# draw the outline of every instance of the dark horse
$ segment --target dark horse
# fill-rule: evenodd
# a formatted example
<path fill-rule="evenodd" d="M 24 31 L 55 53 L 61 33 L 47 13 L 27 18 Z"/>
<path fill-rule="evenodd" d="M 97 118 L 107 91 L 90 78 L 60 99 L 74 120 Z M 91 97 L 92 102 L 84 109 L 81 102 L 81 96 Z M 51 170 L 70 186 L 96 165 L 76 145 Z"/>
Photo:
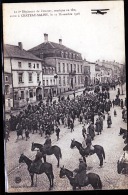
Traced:
<path fill-rule="evenodd" d="M 19 159 L 19 163 L 22 163 L 23 162 L 27 164 L 29 173 L 31 177 L 31 186 L 35 185 L 34 184 L 33 180 L 34 176 L 34 174 L 39 174 L 45 173 L 47 176 L 49 180 L 50 184 L 49 190 L 51 190 L 52 186 L 53 188 L 53 183 L 54 177 L 52 164 L 45 162 L 44 164 L 43 162 L 40 168 L 40 172 L 38 173 L 34 170 L 29 171 L 31 170 L 30 169 L 32 161 L 33 160 L 31 160 L 23 154 L 22 153 Z"/>
<path fill-rule="evenodd" d="M 36 143 L 33 142 L 32 144 L 31 151 L 34 151 L 35 148 L 38 148 L 42 154 L 42 156 L 44 160 L 45 163 L 46 161 L 46 155 L 50 155 L 54 154 L 58 162 L 57 167 L 59 167 L 59 162 L 61 157 L 62 159 L 61 149 L 57 146 L 56 145 L 52 146 L 50 146 L 52 147 L 47 150 L 44 150 L 43 145 Z"/>
<path fill-rule="evenodd" d="M 76 146 L 79 151 L 79 152 L 83 158 L 83 159 L 86 163 L 85 155 L 87 157 L 89 155 L 95 154 L 96 153 L 100 161 L 100 165 L 98 166 L 102 167 L 103 163 L 103 157 L 105 160 L 105 155 L 104 148 L 102 146 L 98 145 L 94 145 L 93 148 L 94 146 L 94 151 L 90 153 L 90 151 L 89 147 L 86 147 L 85 150 L 82 146 L 82 144 L 77 141 L 73 140 L 71 140 L 71 143 L 70 148 L 74 148 Z"/>
<path fill-rule="evenodd" d="M 127 157 L 128 159 L 127 154 L 128 156 L 127 152 L 124 152 L 124 153 L 117 162 L 117 170 L 118 174 L 122 174 L 120 173 L 124 174 L 128 174 L 128 164 Z M 125 151 L 126 151 L 126 150 L 125 149 Z"/>
<path fill-rule="evenodd" d="M 124 135 L 128 132 L 127 129 L 121 128 L 120 126 L 120 130 L 119 135 Z"/>
<path fill-rule="evenodd" d="M 83 179 L 87 177 L 87 179 L 85 181 L 84 185 L 81 186 L 79 183 L 79 180 L 77 184 L 77 182 L 73 176 L 73 172 L 67 169 L 65 169 L 64 167 L 60 169 L 60 175 L 59 173 L 60 178 L 61 178 L 66 175 L 69 180 L 72 187 L 73 187 L 73 191 L 74 189 L 75 191 L 77 186 L 79 189 L 82 189 L 80 188 L 88 185 L 89 185 L 90 183 L 93 188 L 93 189 L 97 190 L 95 189 L 102 189 L 102 183 L 100 178 L 98 174 L 92 173 L 85 174 Z"/>

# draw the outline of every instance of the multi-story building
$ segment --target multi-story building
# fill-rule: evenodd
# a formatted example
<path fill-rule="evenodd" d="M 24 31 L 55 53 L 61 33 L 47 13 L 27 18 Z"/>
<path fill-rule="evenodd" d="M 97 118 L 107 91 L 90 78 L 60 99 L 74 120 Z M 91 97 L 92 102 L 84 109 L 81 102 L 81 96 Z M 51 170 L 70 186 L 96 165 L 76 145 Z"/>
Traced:
<path fill-rule="evenodd" d="M 57 87 L 55 75 L 55 67 L 51 65 L 45 64 L 44 64 L 42 68 L 43 80 L 43 87 L 44 97 L 47 97 L 49 95 L 55 96 L 57 92 Z"/>
<path fill-rule="evenodd" d="M 10 111 L 13 106 L 13 97 L 12 82 L 12 74 L 10 72 L 6 72 L 5 70 L 4 75 L 4 88 L 5 102 L 5 111 Z"/>
<path fill-rule="evenodd" d="M 48 34 L 45 33 L 44 36 L 44 42 L 37 46 L 29 50 L 28 51 L 32 53 L 34 55 L 45 60 L 45 63 L 55 67 L 56 72 L 58 76 L 57 80 L 57 87 L 58 93 L 64 92 L 69 90 L 78 88 L 83 87 L 83 62 L 81 54 L 67 47 L 62 44 L 62 39 L 59 39 L 59 43 L 55 43 L 50 41 L 48 41 Z"/>
<path fill-rule="evenodd" d="M 89 62 L 84 59 L 83 62 L 83 69 L 84 81 L 84 85 L 85 87 L 91 84 L 91 80 L 90 76 L 91 74 L 90 70 L 90 66 Z"/>
<path fill-rule="evenodd" d="M 42 59 L 39 58 L 35 56 L 31 53 L 23 49 L 23 46 L 21 42 L 20 43 L 19 41 L 18 46 L 10 45 L 6 44 L 4 47 L 4 71 L 9 70 L 11 70 L 10 71 L 12 75 L 12 79 L 13 99 L 13 106 L 16 107 L 20 107 L 25 105 L 28 103 L 36 101 L 42 98 L 42 92 L 43 94 L 42 85 Z"/>
<path fill-rule="evenodd" d="M 107 75 L 111 75 L 107 77 L 111 79 L 109 80 L 117 80 L 120 74 L 120 64 L 118 62 L 112 61 L 107 61 L 103 60 L 103 61 L 98 60 L 97 62 L 96 60 L 96 64 L 98 64 L 98 65 L 103 67 L 106 68 L 106 73 L 108 70 L 109 74 Z"/>

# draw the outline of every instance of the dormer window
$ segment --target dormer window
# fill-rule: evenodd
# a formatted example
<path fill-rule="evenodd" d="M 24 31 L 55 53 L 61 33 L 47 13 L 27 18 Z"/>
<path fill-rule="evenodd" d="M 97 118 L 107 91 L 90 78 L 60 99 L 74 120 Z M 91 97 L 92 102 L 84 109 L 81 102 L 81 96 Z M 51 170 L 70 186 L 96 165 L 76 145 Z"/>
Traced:
<path fill-rule="evenodd" d="M 18 62 L 18 66 L 20 69 L 22 65 L 21 62 Z"/>
<path fill-rule="evenodd" d="M 65 57 L 68 58 L 68 52 L 65 52 Z"/>
<path fill-rule="evenodd" d="M 69 57 L 71 60 L 72 56 L 72 53 L 69 53 Z"/>
<path fill-rule="evenodd" d="M 75 59 L 76 55 L 74 53 L 73 55 L 73 59 Z"/>
<path fill-rule="evenodd" d="M 31 63 L 28 63 L 28 67 L 31 68 Z"/>
<path fill-rule="evenodd" d="M 64 52 L 62 50 L 61 52 L 61 56 L 63 59 L 64 55 Z"/>

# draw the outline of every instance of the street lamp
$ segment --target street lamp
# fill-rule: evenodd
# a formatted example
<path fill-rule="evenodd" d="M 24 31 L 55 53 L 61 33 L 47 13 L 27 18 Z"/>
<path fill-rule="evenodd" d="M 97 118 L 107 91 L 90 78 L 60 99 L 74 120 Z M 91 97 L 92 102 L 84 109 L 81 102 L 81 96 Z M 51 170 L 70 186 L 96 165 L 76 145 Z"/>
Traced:
<path fill-rule="evenodd" d="M 58 93 L 57 85 L 57 81 L 58 75 L 57 74 L 54 74 L 54 79 L 56 79 L 56 96 Z"/>

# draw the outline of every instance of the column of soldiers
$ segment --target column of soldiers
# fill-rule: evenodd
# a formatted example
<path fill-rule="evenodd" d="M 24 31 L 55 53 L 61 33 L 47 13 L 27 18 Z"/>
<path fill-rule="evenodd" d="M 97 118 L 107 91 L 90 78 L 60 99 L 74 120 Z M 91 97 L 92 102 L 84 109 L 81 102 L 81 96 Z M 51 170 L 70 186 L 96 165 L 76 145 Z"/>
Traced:
<path fill-rule="evenodd" d="M 27 108 L 23 111 L 21 111 L 19 115 L 15 116 L 11 115 L 10 119 L 9 120 L 9 124 L 10 128 L 9 129 L 13 131 L 18 130 L 18 128 L 23 129 L 21 130 L 26 130 L 34 134 L 34 133 L 38 131 L 42 137 L 44 132 L 46 136 L 48 134 L 49 135 L 53 132 L 54 134 L 55 127 L 60 125 L 61 124 L 68 128 L 72 131 L 74 130 L 74 122 L 77 117 L 81 124 L 82 122 L 90 119 L 90 120 L 94 125 L 94 115 L 100 113 L 102 113 L 104 119 L 104 111 L 109 112 L 110 110 L 111 105 L 112 105 L 110 100 L 109 99 L 109 93 L 108 95 L 103 91 L 98 91 L 97 94 L 88 94 L 84 92 L 79 96 L 74 97 L 73 99 L 63 97 L 58 102 L 54 101 L 51 103 L 48 102 L 44 103 L 41 100 L 37 105 L 33 105 L 29 104 Z M 98 128 L 98 123 L 97 125 L 97 130 Z"/>

